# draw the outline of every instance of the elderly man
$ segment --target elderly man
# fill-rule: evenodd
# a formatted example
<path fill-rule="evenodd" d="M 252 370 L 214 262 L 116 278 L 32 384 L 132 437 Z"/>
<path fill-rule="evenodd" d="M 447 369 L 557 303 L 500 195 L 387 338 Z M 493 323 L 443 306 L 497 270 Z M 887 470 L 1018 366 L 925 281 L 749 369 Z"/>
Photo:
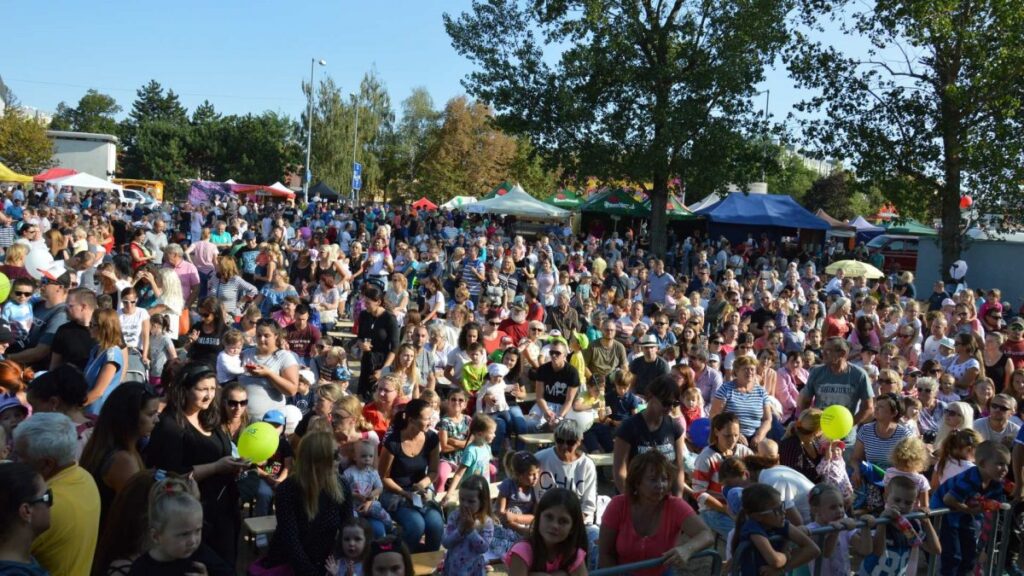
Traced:
<path fill-rule="evenodd" d="M 629 364 L 625 346 L 616 340 L 617 325 L 615 320 L 608 318 L 602 324 L 601 338 L 591 344 L 584 353 L 586 364 L 591 371 L 593 379 L 603 380 L 611 373 L 618 369 L 623 370 L 627 369 Z"/>
<path fill-rule="evenodd" d="M 14 450 L 18 460 L 29 465 L 43 477 L 52 493 L 51 527 L 33 541 L 31 554 L 50 574 L 66 576 L 88 576 L 91 570 L 98 534 L 101 504 L 99 492 L 93 477 L 76 463 L 77 434 L 75 424 L 66 416 L 59 413 L 37 413 L 17 426 L 14 433 Z"/>
<path fill-rule="evenodd" d="M 596 516 L 597 508 L 597 475 L 595 463 L 582 451 L 582 442 L 583 434 L 576 422 L 572 420 L 561 420 L 554 430 L 555 446 L 537 451 L 535 455 L 540 465 L 540 476 L 538 484 L 538 498 L 542 497 L 545 492 L 554 488 L 565 488 L 575 493 L 579 498 L 581 505 L 584 522 L 587 528 L 588 546 L 593 553 L 599 531 L 596 525 L 599 520 Z M 588 556 L 596 561 L 596 553 Z"/>
<path fill-rule="evenodd" d="M 199 272 L 195 265 L 185 259 L 184 249 L 178 244 L 172 243 L 166 245 L 163 251 L 165 267 L 173 269 L 180 281 L 182 290 L 182 296 L 186 303 L 184 309 L 192 309 L 199 298 L 201 281 Z"/>
<path fill-rule="evenodd" d="M 575 333 L 580 331 L 581 327 L 578 315 L 575 309 L 570 306 L 571 295 L 567 292 L 560 292 L 557 297 L 557 304 L 547 309 L 546 323 L 550 328 L 557 329 L 566 338 L 572 338 Z"/>

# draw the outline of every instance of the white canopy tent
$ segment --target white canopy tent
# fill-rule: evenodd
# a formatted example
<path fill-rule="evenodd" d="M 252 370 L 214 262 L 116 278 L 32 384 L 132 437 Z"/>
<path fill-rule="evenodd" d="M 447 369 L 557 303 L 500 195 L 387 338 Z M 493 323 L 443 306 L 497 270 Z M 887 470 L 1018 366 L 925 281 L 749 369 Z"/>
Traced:
<path fill-rule="evenodd" d="M 459 208 L 461 208 L 478 201 L 476 197 L 472 196 L 456 196 L 451 199 L 440 206 L 441 209 L 453 210 Z"/>
<path fill-rule="evenodd" d="M 467 212 L 481 214 L 485 213 L 494 214 L 511 215 L 530 218 L 568 218 L 571 212 L 548 204 L 534 198 L 528 194 L 517 184 L 505 195 L 473 203 L 465 207 Z"/>
<path fill-rule="evenodd" d="M 86 173 L 78 172 L 80 173 L 48 181 L 58 188 L 63 187 L 81 188 L 86 189 L 123 190 L 123 186 Z"/>
<path fill-rule="evenodd" d="M 294 194 L 294 192 L 284 185 L 277 180 L 276 182 L 268 187 L 269 188 L 276 190 L 280 192 L 290 194 Z"/>
<path fill-rule="evenodd" d="M 862 216 L 857 216 L 854 220 L 850 221 L 849 225 L 854 227 L 859 232 L 884 232 L 885 228 L 870 223 Z"/>
<path fill-rule="evenodd" d="M 724 198 L 716 192 L 713 192 L 701 200 L 686 207 L 692 212 L 696 212 L 721 201 Z"/>

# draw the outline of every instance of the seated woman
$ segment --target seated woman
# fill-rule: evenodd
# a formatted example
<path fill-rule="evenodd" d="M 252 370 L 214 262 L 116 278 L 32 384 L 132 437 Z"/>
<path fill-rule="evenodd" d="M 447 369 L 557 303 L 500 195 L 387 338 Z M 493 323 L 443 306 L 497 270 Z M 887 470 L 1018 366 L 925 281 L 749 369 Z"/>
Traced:
<path fill-rule="evenodd" d="M 631 460 L 625 484 L 626 493 L 614 497 L 605 510 L 600 528 L 599 545 L 599 566 L 603 568 L 632 563 L 668 555 L 670 564 L 677 569 L 682 569 L 693 554 L 713 544 L 715 536 L 690 506 L 681 498 L 671 495 L 671 488 L 677 474 L 670 462 L 659 451 L 649 451 Z M 657 576 L 664 573 L 665 567 L 660 566 L 648 569 L 631 571 L 635 576 Z"/>

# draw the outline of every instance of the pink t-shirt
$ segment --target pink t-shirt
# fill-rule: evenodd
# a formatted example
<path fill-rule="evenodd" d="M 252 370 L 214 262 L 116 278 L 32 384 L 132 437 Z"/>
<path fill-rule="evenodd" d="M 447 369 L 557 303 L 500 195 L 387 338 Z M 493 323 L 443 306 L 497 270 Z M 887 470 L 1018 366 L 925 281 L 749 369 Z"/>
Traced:
<path fill-rule="evenodd" d="M 532 572 L 533 553 L 531 544 L 527 541 L 521 541 L 512 546 L 512 547 L 503 559 L 504 563 L 508 566 L 513 555 L 517 556 L 526 564 L 528 571 Z M 571 573 L 583 565 L 586 559 L 586 549 L 578 549 L 575 558 L 569 567 L 564 572 Z M 556 558 L 546 564 L 544 572 L 552 572 L 560 569 L 562 562 L 562 558 Z"/>
<path fill-rule="evenodd" d="M 621 565 L 659 557 L 674 546 L 683 524 L 695 511 L 683 500 L 674 496 L 668 496 L 662 508 L 660 524 L 655 532 L 649 536 L 640 536 L 634 529 L 629 498 L 623 494 L 612 498 L 606 509 L 602 518 L 601 527 L 616 530 L 615 548 L 617 563 Z M 645 570 L 635 570 L 631 573 L 638 576 L 657 576 L 665 572 L 665 567 L 661 566 Z"/>

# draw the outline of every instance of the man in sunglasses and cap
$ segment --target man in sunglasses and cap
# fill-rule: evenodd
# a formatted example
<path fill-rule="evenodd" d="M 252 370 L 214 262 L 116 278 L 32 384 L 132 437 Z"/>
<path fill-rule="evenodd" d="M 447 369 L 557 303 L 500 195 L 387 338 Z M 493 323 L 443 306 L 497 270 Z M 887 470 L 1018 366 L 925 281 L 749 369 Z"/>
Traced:
<path fill-rule="evenodd" d="M 659 347 L 657 337 L 653 334 L 646 334 L 640 340 L 642 355 L 634 359 L 629 365 L 629 372 L 634 375 L 634 393 L 642 398 L 646 398 L 646 385 L 659 376 L 669 374 L 671 368 L 666 360 L 658 355 Z"/>

